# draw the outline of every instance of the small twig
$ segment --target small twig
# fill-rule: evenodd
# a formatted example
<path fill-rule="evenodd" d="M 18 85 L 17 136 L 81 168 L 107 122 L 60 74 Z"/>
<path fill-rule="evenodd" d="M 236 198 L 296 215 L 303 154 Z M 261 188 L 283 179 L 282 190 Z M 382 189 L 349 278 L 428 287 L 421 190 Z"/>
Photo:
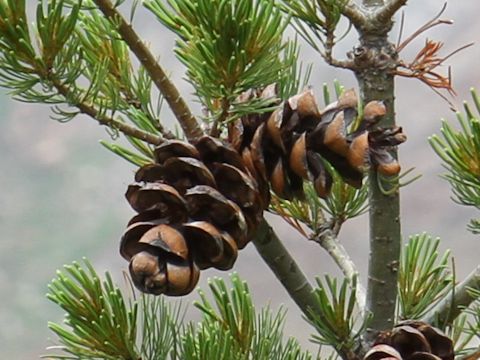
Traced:
<path fill-rule="evenodd" d="M 185 101 L 181 96 L 175 86 L 170 80 L 151 52 L 131 26 L 116 9 L 110 0 L 94 0 L 98 7 L 106 17 L 110 19 L 113 23 L 118 25 L 118 31 L 122 38 L 144 67 L 151 77 L 153 81 L 166 100 L 173 112 L 188 139 L 192 140 L 201 136 L 203 133 L 196 119 L 192 114 Z"/>
<path fill-rule="evenodd" d="M 335 262 L 347 279 L 352 282 L 354 278 L 360 276 L 355 264 L 341 243 L 340 243 L 329 228 L 316 236 L 312 236 L 310 239 L 318 244 L 325 249 Z M 356 294 L 356 298 L 362 317 L 366 310 L 366 292 L 363 286 L 358 282 Z"/>
<path fill-rule="evenodd" d="M 67 86 L 54 78 L 50 78 L 50 80 L 57 91 L 72 105 L 78 108 L 80 112 L 89 116 L 97 121 L 101 124 L 117 130 L 128 136 L 134 137 L 153 145 L 158 145 L 163 142 L 163 138 L 148 132 L 146 132 L 123 122 L 107 116 L 101 113 L 93 106 L 84 102 L 74 95 Z"/>
<path fill-rule="evenodd" d="M 384 23 L 391 20 L 391 19 L 399 9 L 407 3 L 407 0 L 390 0 L 383 6 L 379 8 L 376 12 L 374 16 L 376 22 Z"/>
<path fill-rule="evenodd" d="M 311 319 L 311 311 L 317 311 L 317 304 L 313 290 L 311 285 L 289 252 L 284 246 L 270 225 L 264 219 L 257 230 L 254 238 L 252 242 L 260 255 L 278 279 L 306 317 Z M 360 301 L 365 304 L 365 290 L 359 285 L 357 280 L 357 301 L 363 297 Z M 364 344 L 358 339 L 354 347 L 360 353 L 366 353 Z M 352 352 L 349 356 L 345 356 L 344 359 L 359 359 Z M 354 266 L 353 270 L 351 279 L 353 279 Z M 340 245 L 344 252 L 346 253 L 342 246 Z"/>
<path fill-rule="evenodd" d="M 270 225 L 263 219 L 256 232 L 253 242 L 258 252 L 262 258 L 270 268 L 292 298 L 307 318 L 311 317 L 310 311 L 316 311 L 316 302 L 312 287 L 311 285 L 289 252 L 284 246 Z"/>
<path fill-rule="evenodd" d="M 326 39 L 324 43 L 325 51 L 320 53 L 327 63 L 328 64 L 335 67 L 348 69 L 352 69 L 354 65 L 354 62 L 350 60 L 338 60 L 333 57 L 333 48 L 335 45 L 335 38 L 333 29 L 326 32 Z"/>
<path fill-rule="evenodd" d="M 217 118 L 215 118 L 214 122 L 210 131 L 210 135 L 214 137 L 219 137 L 220 135 L 222 123 L 223 123 L 228 119 L 229 113 L 230 103 L 228 99 L 224 97 L 221 101 L 221 112 Z"/>
<path fill-rule="evenodd" d="M 332 57 L 328 57 L 328 56 L 322 54 L 322 55 L 327 63 L 328 64 L 335 67 L 339 68 L 348 69 L 352 69 L 355 67 L 355 63 L 353 61 L 345 60 L 339 60 Z"/>
<path fill-rule="evenodd" d="M 468 306 L 477 299 L 477 298 L 472 295 L 470 289 L 480 290 L 480 265 L 466 277 L 462 283 L 458 284 L 455 288 L 455 292 L 453 298 L 449 296 L 445 296 L 440 302 L 436 304 L 434 308 L 427 313 L 423 320 L 424 321 L 431 324 L 448 324 L 450 323 L 461 314 L 462 310 Z"/>
<path fill-rule="evenodd" d="M 155 127 L 163 136 L 166 139 L 172 140 L 173 139 L 177 139 L 177 136 L 173 134 L 170 130 L 166 129 L 163 125 L 161 125 L 159 121 L 156 121 Z"/>

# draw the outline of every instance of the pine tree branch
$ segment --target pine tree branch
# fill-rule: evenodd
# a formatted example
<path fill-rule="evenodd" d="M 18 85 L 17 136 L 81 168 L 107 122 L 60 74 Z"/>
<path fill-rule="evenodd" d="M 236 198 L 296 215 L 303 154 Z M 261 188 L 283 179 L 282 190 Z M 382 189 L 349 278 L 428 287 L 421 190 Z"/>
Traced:
<path fill-rule="evenodd" d="M 323 56 L 326 62 L 330 65 L 334 67 L 345 69 L 353 69 L 355 64 L 351 61 L 347 60 L 340 60 L 335 58 L 329 54 L 324 54 Z"/>
<path fill-rule="evenodd" d="M 385 1 L 389 1 L 387 0 L 362 0 L 363 5 L 366 7 L 375 7 L 377 8 L 385 6 Z"/>
<path fill-rule="evenodd" d="M 345 5 L 342 10 L 342 14 L 356 27 L 362 27 L 365 23 L 367 20 L 365 14 L 360 7 L 357 6 L 353 1 L 349 1 L 348 4 Z"/>
<path fill-rule="evenodd" d="M 470 289 L 480 290 L 480 266 L 479 266 L 471 272 L 461 283 L 456 286 L 452 296 L 446 296 L 438 303 L 435 306 L 424 318 L 423 321 L 435 325 L 450 324 L 453 320 L 459 316 L 463 309 L 467 307 L 478 298 L 471 293 Z"/>
<path fill-rule="evenodd" d="M 379 331 L 393 328 L 397 293 L 397 286 L 398 270 L 401 244 L 400 203 L 398 178 L 388 179 L 389 186 L 394 191 L 386 192 L 380 186 L 376 169 L 372 168 L 369 175 L 369 188 L 370 250 L 368 270 L 367 301 L 367 309 L 372 315 L 372 319 L 367 330 L 366 341 L 374 341 Z M 371 28 L 357 28 L 360 35 L 360 44 L 358 48 L 364 50 L 355 54 L 356 69 L 355 73 L 360 85 L 362 99 L 364 103 L 374 100 L 382 100 L 386 106 L 387 112 L 379 126 L 395 126 L 394 99 L 394 78 L 391 71 L 398 65 L 394 46 L 388 41 L 388 33 L 392 22 L 386 22 L 382 24 L 378 24 Z M 397 152 L 395 148 L 391 153 L 397 159 Z M 378 69 L 373 73 L 371 69 Z"/>
<path fill-rule="evenodd" d="M 253 243 L 261 257 L 267 264 L 295 302 L 299 307 L 306 317 L 311 317 L 309 311 L 316 309 L 316 302 L 312 287 L 298 265 L 284 246 L 270 225 L 264 219 L 260 225 L 253 240 Z"/>
<path fill-rule="evenodd" d="M 101 124 L 117 130 L 128 136 L 134 137 L 153 145 L 158 145 L 163 142 L 163 138 L 148 132 L 146 132 L 123 122 L 107 116 L 103 114 L 93 106 L 83 101 L 70 90 L 67 85 L 64 84 L 52 77 L 50 77 L 50 81 L 57 91 L 66 99 L 69 104 L 78 108 L 80 112 L 89 116 L 97 121 Z"/>
<path fill-rule="evenodd" d="M 367 310 L 372 314 L 372 319 L 365 335 L 365 340 L 369 342 L 374 340 L 379 332 L 393 327 L 397 292 L 397 284 L 401 239 L 399 187 L 397 179 L 388 179 L 393 191 L 388 194 L 378 186 L 376 169 L 371 169 L 369 176 L 369 187 L 370 205 L 369 209 L 370 223 L 370 249 L 366 303 Z M 394 105 L 394 78 L 391 71 L 397 67 L 397 56 L 394 46 L 388 41 L 388 34 L 393 24 L 391 17 L 407 0 L 362 0 L 362 7 L 356 5 L 352 0 L 342 10 L 343 15 L 348 18 L 358 31 L 360 40 L 360 44 L 353 53 L 353 65 L 351 69 L 355 72 L 361 91 L 362 99 L 364 103 L 374 100 L 382 100 L 386 105 L 387 113 L 382 122 L 381 126 L 395 126 Z M 398 153 L 394 149 L 391 154 L 396 158 Z M 370 69 L 377 69 L 373 73 Z"/>
<path fill-rule="evenodd" d="M 228 98 L 224 98 L 222 99 L 221 100 L 221 112 L 219 116 L 215 119 L 213 124 L 210 130 L 210 136 L 217 137 L 219 137 L 221 131 L 221 127 L 224 122 L 228 119 L 229 115 L 230 102 Z"/>
<path fill-rule="evenodd" d="M 105 16 L 111 20 L 114 24 L 118 24 L 118 31 L 122 38 L 144 67 L 151 77 L 153 81 L 169 105 L 188 139 L 192 140 L 201 136 L 203 133 L 196 119 L 192 114 L 185 101 L 181 96 L 175 86 L 170 80 L 163 69 L 148 48 L 137 34 L 132 27 L 116 9 L 110 0 L 93 0 Z"/>
<path fill-rule="evenodd" d="M 361 314 L 364 314 L 366 309 L 366 292 L 363 286 L 359 282 L 358 278 L 359 274 L 355 264 L 344 247 L 335 236 L 330 229 L 324 231 L 316 237 L 311 238 L 311 240 L 317 243 L 326 250 L 348 280 L 352 283 L 355 277 L 357 277 L 357 283 L 356 298 Z"/>
<path fill-rule="evenodd" d="M 383 23 L 390 21 L 391 21 L 391 19 L 400 8 L 406 4 L 408 0 L 389 0 L 389 1 L 376 11 L 374 17 L 376 21 L 376 22 Z"/>
<path fill-rule="evenodd" d="M 325 51 L 321 53 L 326 62 L 330 65 L 335 67 L 349 69 L 353 69 L 353 61 L 349 60 L 339 60 L 334 58 L 333 53 L 333 49 L 335 45 L 335 38 L 334 29 L 327 32 L 325 42 Z"/>
<path fill-rule="evenodd" d="M 391 28 L 392 18 L 399 9 L 406 4 L 408 0 L 363 0 L 362 3 L 364 7 L 362 8 L 356 5 L 354 2 L 350 1 L 342 10 L 342 14 L 349 19 L 352 24 L 358 29 L 363 29 L 372 32 L 376 30 Z"/>
<path fill-rule="evenodd" d="M 397 294 L 397 283 L 401 241 L 400 206 L 398 179 L 392 178 L 387 180 L 392 190 L 388 193 L 380 187 L 377 171 L 372 168 L 369 175 L 369 217 L 370 221 L 368 279 L 366 302 L 367 310 L 373 315 L 365 334 L 365 341 L 372 342 L 379 332 L 393 327 Z M 397 7 L 401 6 L 398 1 L 380 0 L 362 0 L 362 6 L 359 10 L 351 6 L 345 8 L 344 13 L 353 23 L 359 34 L 360 44 L 353 53 L 354 71 L 360 86 L 363 103 L 375 100 L 382 100 L 386 106 L 388 112 L 379 126 L 395 126 L 394 97 L 394 77 L 391 71 L 397 67 L 397 54 L 394 47 L 389 41 L 388 36 L 393 24 L 391 18 L 379 20 L 381 16 L 385 17 Z M 397 159 L 397 152 L 394 148 L 391 153 Z M 371 69 L 378 69 L 373 73 Z"/>
<path fill-rule="evenodd" d="M 400 203 L 399 192 L 395 191 L 391 194 L 384 194 L 378 185 L 377 179 L 378 175 L 376 170 L 371 170 L 369 176 L 370 206 L 369 210 L 370 228 L 369 243 L 370 251 L 368 267 L 367 309 L 373 316 L 366 333 L 368 341 L 373 340 L 380 331 L 392 328 L 394 324 L 394 317 L 398 288 L 397 290 L 398 272 L 401 244 Z M 375 96 L 376 99 L 383 99 L 390 108 L 389 124 L 394 123 L 393 116 L 393 78 L 389 78 L 386 83 L 379 80 L 370 84 L 381 89 L 389 89 L 390 94 L 384 94 L 384 96 Z M 391 186 L 399 188 L 398 181 L 391 179 Z M 364 101 L 369 102 L 373 98 L 369 96 Z M 397 151 L 392 151 L 393 156 L 397 157 Z"/>
<path fill-rule="evenodd" d="M 253 243 L 261 257 L 267 264 L 306 317 L 311 318 L 311 311 L 319 313 L 313 289 L 298 265 L 284 246 L 270 225 L 269 225 L 264 218 L 259 227 L 253 240 Z M 359 338 L 353 346 L 356 352 L 341 353 L 343 359 L 350 360 L 358 360 L 356 353 L 365 354 L 365 346 Z"/>

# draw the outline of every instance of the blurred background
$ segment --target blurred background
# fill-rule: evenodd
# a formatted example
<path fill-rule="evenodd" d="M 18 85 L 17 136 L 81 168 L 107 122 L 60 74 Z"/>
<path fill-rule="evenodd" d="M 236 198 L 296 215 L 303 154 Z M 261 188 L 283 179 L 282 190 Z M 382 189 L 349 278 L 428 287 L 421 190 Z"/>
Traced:
<path fill-rule="evenodd" d="M 122 271 L 128 266 L 118 254 L 118 243 L 127 221 L 133 213 L 124 198 L 126 187 L 133 179 L 134 167 L 104 149 L 97 140 L 110 138 L 106 130 L 87 117 L 79 117 L 67 124 L 61 124 L 49 119 L 50 109 L 46 106 L 14 102 L 4 90 L 0 89 L 0 298 L 0 359 L 34 359 L 46 353 L 45 347 L 55 344 L 55 339 L 46 326 L 48 321 L 62 322 L 63 312 L 46 299 L 47 285 L 63 265 L 87 256 L 101 274 L 108 269 L 120 283 Z M 464 229 L 469 219 L 478 215 L 474 210 L 452 203 L 450 187 L 440 176 L 443 172 L 440 162 L 427 143 L 428 136 L 439 131 L 441 118 L 446 118 L 456 125 L 449 104 L 417 80 L 397 78 L 397 108 L 398 121 L 408 136 L 408 141 L 401 146 L 400 153 L 403 169 L 415 167 L 415 174 L 423 174 L 422 178 L 402 190 L 402 232 L 406 240 L 409 235 L 425 231 L 442 238 L 442 250 L 451 249 L 456 258 L 457 278 L 463 277 L 479 263 L 479 240 Z M 300 313 L 251 245 L 241 252 L 234 269 L 248 282 L 258 307 L 269 304 L 275 309 L 282 304 L 288 308 L 286 333 L 297 337 L 306 346 L 315 349 L 309 341 L 311 329 L 303 320 Z M 411 59 L 423 45 L 426 37 L 444 42 L 444 55 L 467 43 L 478 41 L 480 28 L 478 21 L 479 2 L 475 0 L 450 1 L 443 17 L 454 20 L 454 25 L 435 28 L 407 47 L 401 54 L 404 59 Z M 163 66 L 168 69 L 184 95 L 191 99 L 192 88 L 183 80 L 184 69 L 173 56 L 174 38 L 155 21 L 154 16 L 139 8 L 134 21 L 135 27 L 151 46 Z M 325 273 L 340 274 L 331 260 L 319 246 L 304 239 L 279 218 L 267 216 L 273 226 L 311 280 Z M 469 89 L 476 86 L 480 91 L 480 45 L 476 44 L 450 59 L 456 96 L 451 101 L 459 108 L 469 96 Z M 357 263 L 365 281 L 368 252 L 368 219 L 365 215 L 347 223 L 340 233 L 340 239 Z M 354 76 L 347 71 L 327 67 L 316 52 L 302 44 L 302 61 L 315 63 L 310 82 L 317 94 L 321 94 L 322 83 L 338 79 L 347 87 L 356 87 Z M 443 0 L 413 1 L 405 9 L 404 36 L 408 36 L 442 9 Z M 355 44 L 356 35 L 354 30 L 334 51 L 341 59 Z M 200 285 L 205 288 L 208 277 L 228 275 L 211 269 L 202 273 Z M 163 122 L 172 125 L 171 114 L 165 106 Z M 182 300 L 189 303 L 197 297 L 195 293 Z M 399 31 L 397 26 L 391 34 L 395 42 Z M 28 1 L 33 9 L 37 2 Z M 191 310 L 191 316 L 195 318 L 196 310 Z"/>

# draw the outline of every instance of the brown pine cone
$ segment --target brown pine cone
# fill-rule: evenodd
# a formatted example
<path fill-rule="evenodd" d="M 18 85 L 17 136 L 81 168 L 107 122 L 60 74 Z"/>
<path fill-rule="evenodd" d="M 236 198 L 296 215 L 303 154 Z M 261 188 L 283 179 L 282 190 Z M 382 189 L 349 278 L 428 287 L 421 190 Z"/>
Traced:
<path fill-rule="evenodd" d="M 136 183 L 129 186 L 126 196 L 130 204 L 138 213 L 130 222 L 121 242 L 120 251 L 123 257 L 130 262 L 130 272 L 134 283 L 141 291 L 154 294 L 183 295 L 192 291 L 199 278 L 199 270 L 214 267 L 221 270 L 230 269 L 236 260 L 238 249 L 244 248 L 260 220 L 263 209 L 260 205 L 258 187 L 255 181 L 248 173 L 239 154 L 228 145 L 217 139 L 205 136 L 193 145 L 179 141 L 168 141 L 155 149 L 155 164 L 149 164 L 139 169 L 135 176 Z"/>
<path fill-rule="evenodd" d="M 303 180 L 313 181 L 318 195 L 324 198 L 328 196 L 332 183 L 332 178 L 325 166 L 325 159 L 333 166 L 347 183 L 357 188 L 361 187 L 364 173 L 369 166 L 373 166 L 384 175 L 397 175 L 400 171 L 400 166 L 388 151 L 392 147 L 404 142 L 406 138 L 400 127 L 382 129 L 374 128 L 387 111 L 382 102 L 374 101 L 367 103 L 364 108 L 363 117 L 354 131 L 349 133 L 350 126 L 357 121 L 357 106 L 358 100 L 354 90 L 346 90 L 337 101 L 327 106 L 323 111 L 319 110 L 312 91 L 307 90 L 286 101 L 280 108 L 269 114 L 247 116 L 229 124 L 229 142 L 241 155 L 251 174 L 255 177 L 263 189 L 270 186 L 277 195 L 283 198 L 299 197 L 303 196 Z M 252 91 L 243 94 L 238 101 L 246 101 L 256 96 L 266 98 L 272 96 L 274 88 L 272 84 L 257 95 Z"/>
<path fill-rule="evenodd" d="M 393 328 L 393 330 L 381 333 L 377 339 L 374 346 L 365 355 L 364 360 L 379 360 L 383 359 L 402 360 L 453 360 L 454 356 L 453 341 L 439 330 L 424 322 L 411 320 L 402 322 Z"/>
<path fill-rule="evenodd" d="M 270 114 L 253 114 L 228 123 L 228 143 L 206 135 L 191 144 L 181 141 L 167 141 L 155 149 L 155 163 L 144 166 L 137 171 L 134 184 L 129 186 L 126 196 L 131 206 L 138 213 L 130 222 L 121 240 L 120 253 L 130 264 L 129 268 L 135 286 L 144 292 L 156 294 L 183 295 L 192 291 L 198 280 L 200 270 L 212 267 L 222 270 L 232 269 L 239 249 L 246 247 L 270 202 L 270 189 L 282 198 L 303 197 L 303 180 L 313 181 L 318 196 L 327 197 L 332 183 L 332 177 L 324 163 L 329 162 L 349 184 L 360 188 L 365 169 L 370 165 L 387 174 L 399 173 L 399 165 L 388 152 L 388 148 L 406 140 L 400 128 L 370 130 L 386 112 L 381 102 L 370 102 L 365 106 L 364 117 L 355 131 L 348 134 L 349 127 L 357 118 L 357 99 L 353 90 L 346 91 L 339 99 L 321 112 L 318 108 L 311 89 L 291 98 Z M 273 84 L 258 92 L 252 90 L 241 95 L 237 101 L 242 102 L 255 97 L 268 98 L 276 96 Z"/>

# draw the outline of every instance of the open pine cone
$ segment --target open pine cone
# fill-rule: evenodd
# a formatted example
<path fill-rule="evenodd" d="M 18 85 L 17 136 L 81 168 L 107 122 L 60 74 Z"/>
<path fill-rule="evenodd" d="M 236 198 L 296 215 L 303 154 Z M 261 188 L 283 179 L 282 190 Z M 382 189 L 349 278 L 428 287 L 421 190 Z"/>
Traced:
<path fill-rule="evenodd" d="M 387 175 L 397 174 L 400 170 L 398 163 L 388 152 L 389 148 L 406 140 L 400 128 L 372 129 L 386 112 L 383 103 L 375 101 L 366 104 L 363 117 L 355 131 L 348 133 L 349 126 L 357 120 L 357 98 L 353 90 L 346 91 L 338 101 L 319 111 L 312 90 L 307 90 L 285 102 L 270 114 L 253 114 L 228 123 L 228 142 L 205 135 L 192 144 L 180 141 L 167 141 L 155 149 L 155 163 L 144 166 L 137 171 L 134 184 L 129 186 L 125 197 L 138 214 L 131 219 L 121 241 L 120 252 L 130 263 L 129 269 L 135 286 L 144 292 L 156 294 L 183 295 L 192 291 L 198 280 L 200 270 L 212 267 L 222 270 L 231 269 L 237 257 L 238 249 L 244 248 L 252 236 L 270 202 L 270 189 L 282 198 L 303 197 L 303 180 L 313 181 L 317 194 L 322 197 L 328 196 L 333 179 L 325 165 L 326 160 L 335 168 L 346 182 L 356 187 L 361 187 L 364 171 L 370 166 Z M 238 102 L 245 102 L 255 97 L 268 98 L 275 97 L 275 88 L 272 84 L 261 91 L 248 91 L 239 97 Z"/>
<path fill-rule="evenodd" d="M 402 322 L 393 328 L 393 330 L 381 333 L 377 339 L 374 346 L 365 355 L 364 360 L 379 360 L 383 359 L 396 360 L 454 360 L 454 352 L 452 340 L 439 330 L 424 322 L 411 320 Z"/>

